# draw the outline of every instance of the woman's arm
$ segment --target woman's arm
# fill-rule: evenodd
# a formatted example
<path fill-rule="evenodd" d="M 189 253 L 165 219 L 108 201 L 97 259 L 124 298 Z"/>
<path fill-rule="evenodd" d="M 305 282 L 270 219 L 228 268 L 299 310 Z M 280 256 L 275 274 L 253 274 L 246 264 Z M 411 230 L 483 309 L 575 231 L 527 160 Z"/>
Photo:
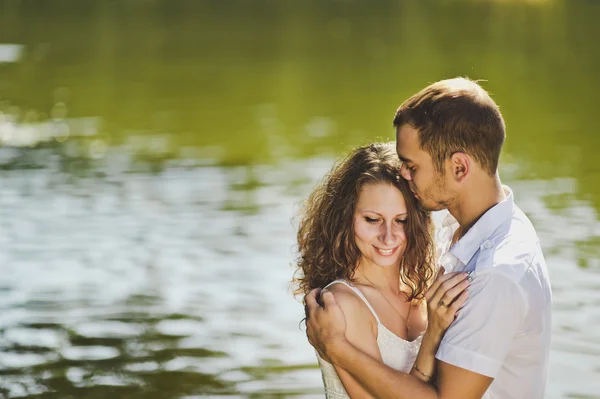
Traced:
<path fill-rule="evenodd" d="M 346 319 L 346 337 L 349 342 L 376 361 L 383 363 L 376 340 L 377 330 L 377 326 L 371 312 L 360 298 L 351 289 L 344 285 L 340 284 L 335 284 L 326 289 L 333 293 L 335 298 L 342 310 Z M 334 363 L 334 367 L 348 395 L 353 399 L 371 399 L 373 398 L 360 384 L 353 376 L 344 369 Z"/>
<path fill-rule="evenodd" d="M 470 284 L 470 280 L 466 274 L 459 274 L 449 279 L 447 274 L 444 278 L 443 267 L 438 274 L 438 276 L 425 295 L 425 299 L 427 303 L 428 319 L 428 326 L 423 338 L 418 354 L 410 374 L 424 382 L 430 382 L 435 375 L 436 371 L 435 367 L 436 361 L 435 357 L 440 343 L 446 330 L 454 320 L 458 311 L 466 301 L 468 294 L 466 290 Z"/>
<path fill-rule="evenodd" d="M 436 354 L 443 335 L 437 335 L 426 330 L 418 354 L 412 369 L 411 369 L 410 374 L 424 382 L 428 383 L 433 379 L 436 371 L 435 364 L 435 354 Z"/>

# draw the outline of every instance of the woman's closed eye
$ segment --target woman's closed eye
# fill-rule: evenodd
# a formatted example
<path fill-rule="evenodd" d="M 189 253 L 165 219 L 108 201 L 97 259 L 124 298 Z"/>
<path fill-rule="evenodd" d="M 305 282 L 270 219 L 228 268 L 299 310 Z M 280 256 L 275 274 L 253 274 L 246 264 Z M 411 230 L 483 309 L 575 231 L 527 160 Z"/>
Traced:
<path fill-rule="evenodd" d="M 382 220 L 378 218 L 373 218 L 366 216 L 364 218 L 366 222 L 373 224 L 379 223 Z M 396 219 L 395 222 L 399 224 L 406 224 L 407 220 L 408 219 Z"/>

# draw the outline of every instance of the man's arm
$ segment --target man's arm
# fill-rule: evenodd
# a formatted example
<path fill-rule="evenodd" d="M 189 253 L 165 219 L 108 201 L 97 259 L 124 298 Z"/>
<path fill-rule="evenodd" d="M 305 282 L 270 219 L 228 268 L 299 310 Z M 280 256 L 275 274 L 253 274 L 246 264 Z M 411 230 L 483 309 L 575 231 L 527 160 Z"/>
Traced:
<path fill-rule="evenodd" d="M 332 294 L 327 292 L 322 294 L 323 308 L 317 304 L 318 290 L 314 290 L 306 296 L 307 310 L 307 334 L 312 345 L 324 356 L 329 357 L 336 366 L 347 371 L 373 396 L 381 398 L 442 398 L 446 399 L 480 398 L 491 383 L 491 378 L 439 362 L 438 388 L 415 376 L 393 370 L 362 351 L 346 339 L 344 332 L 346 327 L 344 315 Z M 437 287 L 434 295 L 427 295 L 430 303 L 430 314 L 437 316 L 431 319 L 431 323 L 423 341 L 423 350 L 429 350 L 427 357 L 432 360 L 442 333 L 449 324 L 448 317 L 454 318 L 455 313 L 464 303 L 466 295 L 461 295 L 449 306 L 436 306 L 442 298 L 447 305 L 464 289 L 465 285 L 458 284 L 466 278 L 453 274 L 442 277 L 439 282 L 434 283 Z M 431 313 L 432 309 L 438 314 Z"/>
<path fill-rule="evenodd" d="M 519 331 L 527 311 L 527 301 L 519 286 L 503 274 L 489 271 L 479 273 L 470 287 L 470 299 L 460 311 L 460 315 L 447 331 L 436 356 L 438 371 L 435 387 L 405 376 L 372 361 L 343 341 L 336 339 L 329 346 L 331 359 L 350 372 L 373 396 L 381 398 L 440 398 L 444 399 L 481 398 L 500 370 L 512 343 L 513 338 Z M 332 298 L 330 295 L 324 295 L 325 307 Z"/>
<path fill-rule="evenodd" d="M 348 372 L 370 393 L 376 398 L 413 399 L 480 399 L 494 379 L 439 361 L 437 363 L 437 387 L 432 384 L 427 383 L 412 375 L 397 371 L 374 359 L 370 356 L 359 350 L 346 340 L 336 340 L 331 343 L 328 352 L 332 362 Z M 327 307 L 328 295 L 323 295 Z"/>

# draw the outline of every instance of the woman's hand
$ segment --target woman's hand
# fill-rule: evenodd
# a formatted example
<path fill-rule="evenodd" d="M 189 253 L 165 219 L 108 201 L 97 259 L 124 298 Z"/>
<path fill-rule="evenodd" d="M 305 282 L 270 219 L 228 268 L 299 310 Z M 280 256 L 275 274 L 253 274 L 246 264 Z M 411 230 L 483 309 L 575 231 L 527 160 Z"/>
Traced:
<path fill-rule="evenodd" d="M 432 335 L 441 339 L 442 336 L 455 319 L 458 311 L 464 304 L 469 294 L 466 289 L 470 284 L 469 273 L 465 272 L 456 272 L 444 274 L 445 268 L 441 267 L 436 279 L 425 295 L 427 303 L 428 317 L 428 323 L 427 332 Z"/>
<path fill-rule="evenodd" d="M 428 326 L 422 341 L 419 353 L 410 374 L 425 382 L 430 382 L 434 376 L 436 371 L 435 364 L 435 356 L 442 338 L 447 329 L 455 319 L 458 311 L 464 304 L 468 296 L 467 288 L 470 284 L 469 273 L 461 272 L 444 274 L 445 270 L 441 266 L 435 281 L 425 294 L 425 298 L 427 302 L 428 318 Z"/>

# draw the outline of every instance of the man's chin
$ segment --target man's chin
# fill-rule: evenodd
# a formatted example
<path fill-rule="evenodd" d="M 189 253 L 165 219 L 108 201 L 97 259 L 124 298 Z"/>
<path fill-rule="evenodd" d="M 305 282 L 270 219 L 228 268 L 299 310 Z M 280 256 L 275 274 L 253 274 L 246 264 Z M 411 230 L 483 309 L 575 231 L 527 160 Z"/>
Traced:
<path fill-rule="evenodd" d="M 430 212 L 439 211 L 445 209 L 442 205 L 431 203 L 427 203 L 420 200 L 419 199 L 418 204 L 419 208 L 424 211 Z"/>

